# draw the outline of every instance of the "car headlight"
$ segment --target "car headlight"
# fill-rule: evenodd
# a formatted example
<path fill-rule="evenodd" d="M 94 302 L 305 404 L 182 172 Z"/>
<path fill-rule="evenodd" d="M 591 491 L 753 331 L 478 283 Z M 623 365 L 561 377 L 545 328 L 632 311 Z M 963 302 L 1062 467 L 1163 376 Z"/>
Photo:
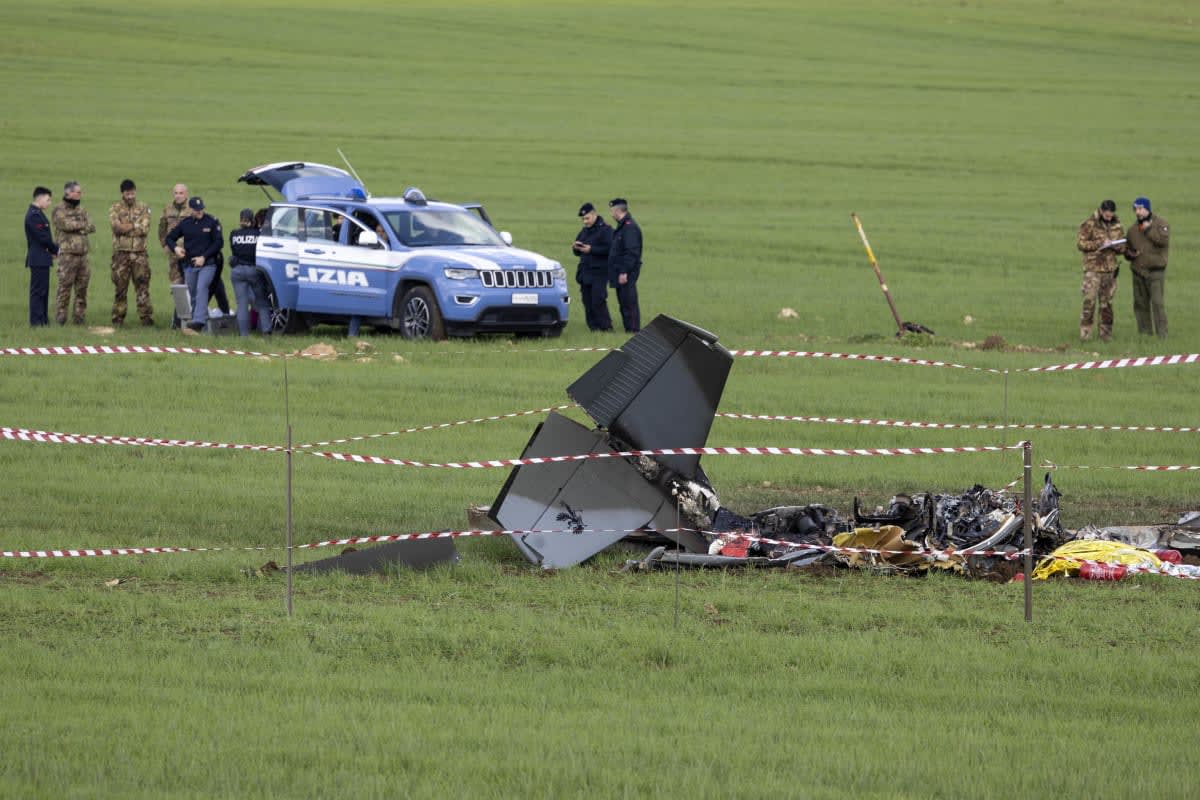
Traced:
<path fill-rule="evenodd" d="M 454 280 L 467 280 L 478 277 L 478 270 L 467 268 L 445 267 L 444 274 L 446 278 Z"/>
<path fill-rule="evenodd" d="M 551 270 L 552 275 L 555 280 L 565 280 L 566 274 L 565 269 L 560 266 L 555 268 Z"/>

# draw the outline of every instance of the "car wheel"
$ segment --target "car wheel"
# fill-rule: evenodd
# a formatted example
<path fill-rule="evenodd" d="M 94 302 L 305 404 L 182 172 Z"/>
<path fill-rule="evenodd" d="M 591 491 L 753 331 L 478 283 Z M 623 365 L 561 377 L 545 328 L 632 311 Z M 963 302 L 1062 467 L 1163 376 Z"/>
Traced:
<path fill-rule="evenodd" d="M 276 334 L 289 334 L 306 333 L 309 327 L 306 317 L 292 309 L 280 308 L 276 301 L 274 291 L 268 291 L 268 300 L 271 311 L 271 333 Z"/>
<path fill-rule="evenodd" d="M 441 312 L 431 291 L 427 286 L 417 285 L 408 290 L 403 297 L 401 313 L 401 335 L 407 339 L 420 339 L 427 338 L 437 341 L 446 339 L 445 327 Z"/>

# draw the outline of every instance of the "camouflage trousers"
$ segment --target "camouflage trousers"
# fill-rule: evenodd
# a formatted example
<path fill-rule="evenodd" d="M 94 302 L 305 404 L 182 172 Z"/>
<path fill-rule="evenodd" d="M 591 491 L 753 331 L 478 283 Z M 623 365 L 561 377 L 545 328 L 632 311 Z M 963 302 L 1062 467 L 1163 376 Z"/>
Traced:
<path fill-rule="evenodd" d="M 1114 318 L 1112 304 L 1116 289 L 1116 278 L 1114 272 L 1101 272 L 1088 270 L 1083 273 L 1082 290 L 1083 299 L 1080 320 L 1080 338 L 1085 341 L 1091 337 L 1097 304 L 1099 307 L 1099 338 L 1107 342 L 1112 336 Z"/>
<path fill-rule="evenodd" d="M 185 284 L 185 280 L 182 268 L 180 266 L 181 259 L 177 258 L 173 253 L 168 256 L 168 268 L 170 281 L 172 285 L 181 284 Z"/>
<path fill-rule="evenodd" d="M 115 251 L 112 257 L 112 278 L 115 288 L 114 301 L 112 309 L 112 321 L 114 325 L 123 324 L 127 311 L 127 292 L 131 277 L 134 284 L 138 314 L 143 324 L 153 326 L 153 310 L 150 298 L 149 285 L 151 274 L 148 258 L 145 252 Z"/>
<path fill-rule="evenodd" d="M 74 290 L 75 299 L 71 321 L 76 324 L 84 324 L 87 307 L 87 296 L 90 279 L 90 268 L 87 255 L 60 253 L 57 263 L 56 321 L 60 324 L 66 324 L 68 308 L 71 304 L 71 295 Z"/>

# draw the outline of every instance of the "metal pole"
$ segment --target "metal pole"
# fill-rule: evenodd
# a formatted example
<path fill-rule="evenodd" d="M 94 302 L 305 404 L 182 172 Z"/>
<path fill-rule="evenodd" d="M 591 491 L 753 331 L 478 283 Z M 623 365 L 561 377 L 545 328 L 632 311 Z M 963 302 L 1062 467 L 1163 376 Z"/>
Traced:
<path fill-rule="evenodd" d="M 287 613 L 290 618 L 293 614 L 293 497 L 292 488 L 293 484 L 292 443 L 292 428 L 290 423 L 287 427 L 286 474 L 286 553 L 287 575 L 287 592 L 286 603 Z"/>
<path fill-rule="evenodd" d="M 1009 377 L 1009 371 L 1006 367 L 1003 374 L 1004 375 L 1003 398 L 1003 423 L 1006 429 L 1009 423 L 1008 412 L 1008 399 Z"/>
<path fill-rule="evenodd" d="M 285 505 L 286 527 L 286 564 L 287 580 L 285 605 L 289 618 L 293 615 L 293 478 L 292 448 L 293 442 L 292 427 L 290 423 L 290 409 L 289 386 L 287 367 L 287 357 L 283 361 L 283 371 L 286 435 L 285 466 Z"/>
<path fill-rule="evenodd" d="M 679 558 L 680 550 L 679 536 L 680 532 L 680 500 L 677 495 L 676 502 L 676 518 L 675 522 L 676 534 L 676 552 L 675 575 L 675 596 L 674 619 L 674 627 L 677 631 L 679 624 L 680 584 L 680 562 Z"/>
<path fill-rule="evenodd" d="M 1032 622 L 1033 525 L 1032 488 L 1032 446 L 1030 441 L 1023 441 L 1024 475 L 1023 519 L 1024 525 L 1024 569 L 1025 573 L 1024 588 L 1025 618 L 1026 622 Z"/>

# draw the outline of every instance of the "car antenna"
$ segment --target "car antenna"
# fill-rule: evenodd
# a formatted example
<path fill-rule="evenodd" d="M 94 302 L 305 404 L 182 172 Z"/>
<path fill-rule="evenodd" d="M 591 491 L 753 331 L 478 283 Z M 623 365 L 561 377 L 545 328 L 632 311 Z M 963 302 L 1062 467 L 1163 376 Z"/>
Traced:
<path fill-rule="evenodd" d="M 366 188 L 365 183 L 358 174 L 346 156 L 345 156 L 340 147 L 335 149 L 353 176 L 362 186 L 368 197 L 370 196 L 370 192 Z"/>

